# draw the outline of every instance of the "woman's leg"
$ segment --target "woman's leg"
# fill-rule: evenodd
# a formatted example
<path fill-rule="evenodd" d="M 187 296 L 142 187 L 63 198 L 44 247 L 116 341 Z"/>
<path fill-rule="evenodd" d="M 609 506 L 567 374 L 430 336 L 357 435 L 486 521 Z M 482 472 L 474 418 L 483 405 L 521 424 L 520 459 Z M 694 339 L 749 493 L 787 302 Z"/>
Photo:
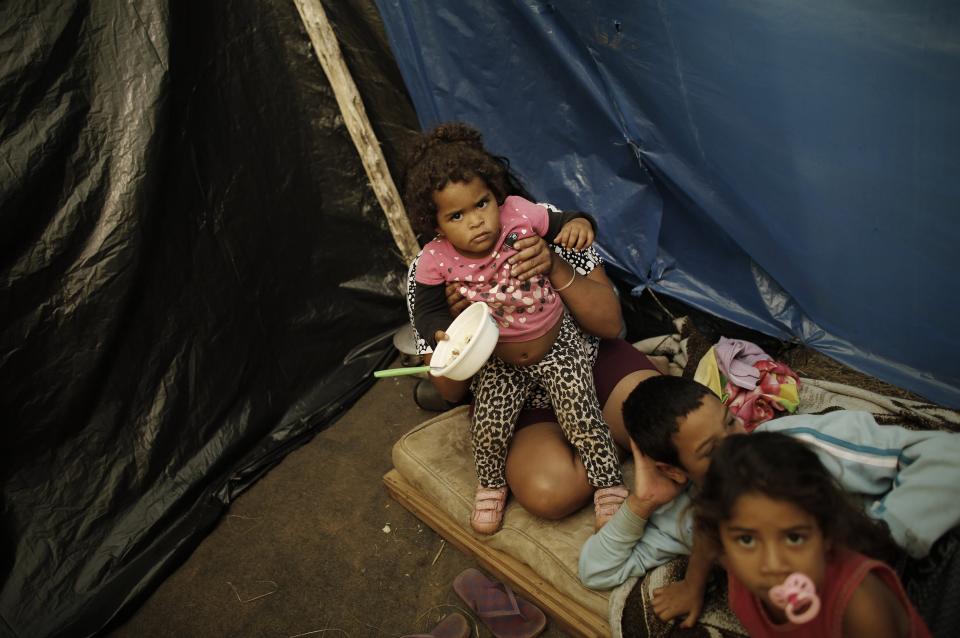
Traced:
<path fill-rule="evenodd" d="M 576 451 L 565 437 L 558 423 L 554 420 L 529 424 L 515 431 L 508 452 L 506 463 L 507 482 L 514 497 L 530 513 L 545 519 L 560 519 L 576 511 L 591 500 L 595 488 L 590 485 L 585 468 Z"/>
<path fill-rule="evenodd" d="M 604 419 L 610 428 L 613 439 L 625 453 L 629 448 L 629 439 L 624 422 L 622 413 L 624 401 L 640 382 L 654 376 L 659 376 L 660 372 L 652 370 L 640 370 L 630 373 L 623 377 L 614 387 L 602 408 Z"/>
<path fill-rule="evenodd" d="M 614 440 L 625 452 L 629 450 L 629 439 L 623 419 L 622 411 L 623 403 L 636 386 L 646 379 L 660 374 L 654 363 L 629 343 L 623 340 L 602 340 L 597 361 L 594 367 L 594 379 L 604 418 L 609 426 Z"/>
<path fill-rule="evenodd" d="M 508 451 L 506 466 L 507 483 L 518 502 L 533 515 L 548 519 L 560 519 L 576 511 L 591 501 L 594 489 L 588 482 L 585 468 L 576 451 L 567 441 L 551 410 L 523 410 Z M 629 449 L 628 437 L 622 418 L 622 404 L 636 385 L 647 378 L 659 374 L 647 358 L 628 343 L 621 340 L 603 340 L 594 372 L 594 379 L 604 418 L 610 427 L 614 440 L 625 449 Z"/>

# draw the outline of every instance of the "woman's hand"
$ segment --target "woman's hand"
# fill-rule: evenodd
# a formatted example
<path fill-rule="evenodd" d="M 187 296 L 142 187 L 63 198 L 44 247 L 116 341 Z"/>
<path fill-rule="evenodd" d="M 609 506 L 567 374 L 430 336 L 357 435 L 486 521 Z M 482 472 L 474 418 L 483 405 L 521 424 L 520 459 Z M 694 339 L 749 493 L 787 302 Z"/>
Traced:
<path fill-rule="evenodd" d="M 513 246 L 518 252 L 507 261 L 512 265 L 511 275 L 523 281 L 538 275 L 549 275 L 552 269 L 554 253 L 545 240 L 537 235 L 521 239 L 516 241 Z"/>
<path fill-rule="evenodd" d="M 451 316 L 455 318 L 469 306 L 470 302 L 461 294 L 460 289 L 462 284 L 458 282 L 448 282 L 445 287 L 445 294 Z"/>

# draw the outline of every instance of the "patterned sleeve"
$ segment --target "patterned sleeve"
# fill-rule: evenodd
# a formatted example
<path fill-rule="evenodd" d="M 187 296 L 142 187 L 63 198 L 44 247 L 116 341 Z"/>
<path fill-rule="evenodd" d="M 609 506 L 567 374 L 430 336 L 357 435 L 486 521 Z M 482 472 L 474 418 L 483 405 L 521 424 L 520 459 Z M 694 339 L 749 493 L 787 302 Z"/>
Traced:
<path fill-rule="evenodd" d="M 587 275 L 595 268 L 603 264 L 601 257 L 593 245 L 582 251 L 569 250 L 557 245 L 551 245 L 554 251 L 576 270 L 577 273 L 583 276 Z M 541 203 L 550 211 L 555 213 L 564 212 L 548 203 Z"/>
<path fill-rule="evenodd" d="M 414 319 L 414 308 L 416 288 L 417 284 L 416 279 L 416 271 L 417 265 L 422 254 L 422 251 L 412 261 L 408 270 L 406 302 L 407 302 L 408 317 L 412 330 L 417 354 L 422 355 L 433 352 L 426 340 L 419 335 L 416 329 Z"/>

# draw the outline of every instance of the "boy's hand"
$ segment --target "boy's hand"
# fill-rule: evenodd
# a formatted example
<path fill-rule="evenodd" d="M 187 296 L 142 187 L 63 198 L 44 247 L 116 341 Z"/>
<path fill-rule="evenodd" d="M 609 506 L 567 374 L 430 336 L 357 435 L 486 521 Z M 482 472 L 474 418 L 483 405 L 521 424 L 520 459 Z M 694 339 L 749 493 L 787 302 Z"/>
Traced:
<path fill-rule="evenodd" d="M 561 229 L 557 236 L 553 239 L 553 243 L 560 245 L 567 249 L 583 250 L 588 247 L 593 243 L 595 236 L 592 226 L 588 220 L 583 218 L 577 218 L 566 223 Z"/>
<path fill-rule="evenodd" d="M 671 583 L 653 592 L 653 609 L 661 620 L 668 621 L 679 616 L 686 615 L 686 617 L 680 625 L 683 628 L 692 628 L 696 623 L 702 611 L 704 595 L 704 588 L 691 583 L 687 579 L 677 582 Z"/>
<path fill-rule="evenodd" d="M 446 332 L 442 330 L 437 330 L 435 333 L 435 339 L 437 343 L 450 339 Z"/>
<path fill-rule="evenodd" d="M 627 504 L 635 514 L 643 518 L 647 518 L 660 506 L 673 500 L 681 490 L 684 484 L 676 482 L 659 470 L 654 461 L 639 450 L 631 439 L 630 444 L 635 464 L 634 490 L 627 499 Z"/>

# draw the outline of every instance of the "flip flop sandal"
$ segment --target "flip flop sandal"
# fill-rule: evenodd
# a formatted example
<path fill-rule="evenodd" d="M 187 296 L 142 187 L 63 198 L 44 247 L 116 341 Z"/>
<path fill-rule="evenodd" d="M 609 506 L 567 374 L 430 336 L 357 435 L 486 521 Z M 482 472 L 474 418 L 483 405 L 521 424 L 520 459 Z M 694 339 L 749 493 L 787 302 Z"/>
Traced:
<path fill-rule="evenodd" d="M 596 490 L 594 494 L 595 518 L 595 531 L 597 531 L 613 518 L 613 517 L 623 504 L 629 494 L 628 490 L 623 484 L 615 486 L 609 487 Z"/>
<path fill-rule="evenodd" d="M 410 634 L 402 637 L 405 638 L 468 638 L 471 634 L 471 630 L 468 622 L 464 616 L 458 613 L 451 613 L 442 619 L 429 633 L 421 634 Z"/>
<path fill-rule="evenodd" d="M 508 585 L 490 579 L 477 569 L 468 568 L 456 577 L 453 584 L 454 590 L 475 613 L 496 638 L 532 638 L 542 632 L 546 626 L 546 618 L 541 610 L 524 599 L 516 596 Z"/>

